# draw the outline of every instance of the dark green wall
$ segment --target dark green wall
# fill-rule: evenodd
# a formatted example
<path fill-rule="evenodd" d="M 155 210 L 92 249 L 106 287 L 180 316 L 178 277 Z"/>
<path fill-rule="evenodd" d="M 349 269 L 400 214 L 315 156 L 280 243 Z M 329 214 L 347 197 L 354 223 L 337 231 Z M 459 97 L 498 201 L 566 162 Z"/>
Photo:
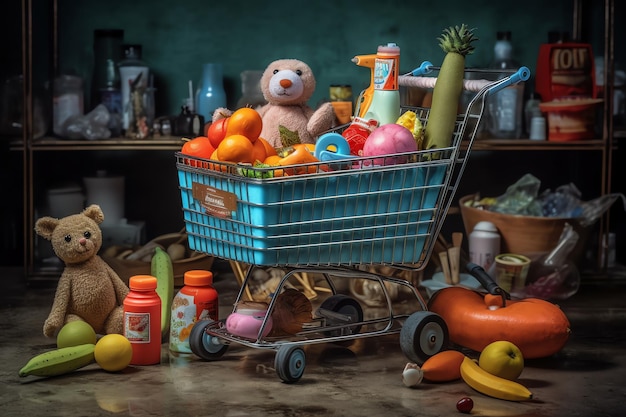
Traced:
<path fill-rule="evenodd" d="M 187 94 L 189 79 L 198 82 L 203 62 L 220 62 L 224 65 L 229 105 L 234 105 L 240 95 L 239 72 L 248 69 L 263 69 L 272 60 L 280 58 L 298 58 L 308 63 L 317 75 L 318 87 L 310 103 L 314 105 L 326 96 L 330 83 L 352 84 L 355 91 L 365 88 L 369 80 L 368 70 L 354 65 L 349 60 L 356 54 L 374 53 L 379 44 L 395 42 L 402 48 L 401 71 L 409 71 L 426 59 L 438 66 L 444 58 L 436 39 L 444 27 L 465 23 L 475 28 L 480 39 L 475 54 L 468 59 L 468 66 L 487 66 L 491 60 L 496 30 L 512 30 L 516 55 L 521 63 L 534 69 L 538 46 L 545 41 L 549 30 L 571 30 L 572 0 L 528 0 L 513 12 L 514 2 L 441 0 L 437 2 L 425 2 L 401 0 L 375 1 L 262 1 L 146 0 L 62 0 L 59 5 L 60 49 L 61 68 L 65 71 L 76 71 L 88 79 L 91 73 L 93 30 L 99 28 L 124 28 L 126 42 L 143 44 L 144 59 L 151 67 L 155 75 L 159 101 L 157 111 L 174 113 L 178 111 L 180 102 Z"/>

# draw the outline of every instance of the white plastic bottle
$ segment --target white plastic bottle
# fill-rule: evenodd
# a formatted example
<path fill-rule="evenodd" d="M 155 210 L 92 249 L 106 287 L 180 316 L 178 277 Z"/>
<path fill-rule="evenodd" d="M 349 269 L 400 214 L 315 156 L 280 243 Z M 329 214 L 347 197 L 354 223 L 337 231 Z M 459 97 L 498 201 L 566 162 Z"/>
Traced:
<path fill-rule="evenodd" d="M 495 263 L 495 258 L 500 252 L 500 248 L 501 238 L 497 228 L 492 222 L 482 221 L 476 224 L 469 236 L 469 256 L 470 262 L 474 263 L 480 266 L 491 275 L 494 275 L 492 270 Z"/>
<path fill-rule="evenodd" d="M 374 70 L 374 90 L 371 102 L 364 117 L 366 119 L 374 119 L 378 121 L 380 126 L 390 123 L 395 123 L 400 115 L 400 99 L 398 79 L 400 54 L 400 48 L 394 43 L 389 43 L 386 45 L 379 45 L 377 52 Z"/>

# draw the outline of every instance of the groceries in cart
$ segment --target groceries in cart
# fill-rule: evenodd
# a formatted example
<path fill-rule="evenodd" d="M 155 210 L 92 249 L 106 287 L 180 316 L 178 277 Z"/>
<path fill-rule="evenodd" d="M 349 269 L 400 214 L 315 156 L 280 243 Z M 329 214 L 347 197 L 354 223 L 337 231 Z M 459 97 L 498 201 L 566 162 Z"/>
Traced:
<path fill-rule="evenodd" d="M 325 342 L 347 344 L 356 339 L 397 333 L 402 351 L 413 363 L 420 364 L 449 345 L 447 325 L 439 314 L 432 314 L 413 281 L 383 273 L 381 267 L 409 268 L 419 272 L 426 267 L 464 170 L 483 112 L 487 96 L 530 76 L 527 67 L 496 80 L 466 82 L 465 55 L 472 52 L 475 35 L 466 25 L 445 30 L 440 40 L 446 58 L 440 68 L 427 61 L 411 72 L 400 76 L 400 47 L 393 42 L 378 47 L 376 54 L 355 56 L 354 63 L 371 68 L 371 85 L 359 97 L 351 122 L 308 137 L 311 122 L 323 114 L 309 112 L 305 132 L 286 119 L 284 123 L 269 122 L 269 109 L 219 110 L 222 123 L 209 130 L 207 139 L 198 139 L 203 155 L 180 152 L 176 154 L 183 215 L 191 249 L 230 261 L 241 285 L 232 313 L 224 320 L 199 320 L 188 337 L 193 354 L 205 360 L 218 360 L 232 343 L 276 351 L 274 366 L 281 381 L 293 384 L 302 377 L 306 364 L 305 345 Z M 292 61 L 283 68 L 273 68 L 270 87 L 283 92 L 306 89 L 298 73 L 310 75 L 307 66 L 294 70 Z M 398 86 L 408 84 L 433 89 L 432 107 L 401 107 Z M 259 281 L 259 270 L 282 270 L 278 276 Z M 462 90 L 474 95 L 458 112 Z M 282 111 L 294 101 L 288 100 L 270 110 Z"/>

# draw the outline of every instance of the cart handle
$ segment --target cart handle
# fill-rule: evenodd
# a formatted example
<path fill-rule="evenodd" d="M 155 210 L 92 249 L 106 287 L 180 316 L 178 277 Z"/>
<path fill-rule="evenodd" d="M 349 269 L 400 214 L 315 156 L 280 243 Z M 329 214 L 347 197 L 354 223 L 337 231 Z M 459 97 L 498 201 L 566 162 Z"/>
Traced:
<path fill-rule="evenodd" d="M 434 68 L 433 64 L 429 61 L 425 61 L 420 64 L 421 65 L 408 73 L 403 75 L 404 76 L 418 76 L 430 73 L 433 69 Z"/>
<path fill-rule="evenodd" d="M 478 92 L 491 85 L 486 92 L 486 95 L 494 94 L 504 88 L 522 81 L 527 81 L 530 77 L 530 71 L 527 67 L 523 66 L 508 76 L 496 82 L 484 79 L 463 79 L 463 89 L 467 91 Z M 429 89 L 435 86 L 437 79 L 436 77 L 429 77 L 409 75 L 420 70 L 426 71 L 421 74 L 426 74 L 439 67 L 427 66 L 430 62 L 426 61 L 418 68 L 409 74 L 398 76 L 399 86 L 426 88 Z M 492 73 L 495 71 L 479 70 L 471 70 L 477 72 L 488 72 Z"/>
<path fill-rule="evenodd" d="M 492 86 L 486 91 L 486 95 L 490 95 L 495 93 L 511 85 L 516 84 L 523 81 L 527 81 L 530 77 L 530 71 L 528 67 L 522 66 L 516 71 L 508 77 L 504 78 Z"/>

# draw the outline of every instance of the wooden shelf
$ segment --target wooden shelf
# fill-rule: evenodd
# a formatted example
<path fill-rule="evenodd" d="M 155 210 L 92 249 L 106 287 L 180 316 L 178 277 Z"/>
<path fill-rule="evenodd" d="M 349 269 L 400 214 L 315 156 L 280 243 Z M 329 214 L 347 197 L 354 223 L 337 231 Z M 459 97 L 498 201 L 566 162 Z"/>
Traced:
<path fill-rule="evenodd" d="M 183 143 L 180 137 L 167 137 L 151 138 L 139 140 L 137 139 L 115 138 L 100 140 L 67 140 L 54 137 L 45 137 L 31 141 L 30 148 L 33 151 L 59 151 L 102 150 L 180 150 Z M 25 150 L 22 140 L 11 143 L 11 150 Z"/>
<path fill-rule="evenodd" d="M 516 139 L 479 139 L 473 141 L 472 151 L 486 151 L 491 150 L 496 151 L 543 151 L 554 150 L 558 151 L 579 150 L 594 150 L 601 151 L 605 149 L 605 143 L 602 139 L 580 140 L 564 142 L 559 142 L 544 140 Z"/>

